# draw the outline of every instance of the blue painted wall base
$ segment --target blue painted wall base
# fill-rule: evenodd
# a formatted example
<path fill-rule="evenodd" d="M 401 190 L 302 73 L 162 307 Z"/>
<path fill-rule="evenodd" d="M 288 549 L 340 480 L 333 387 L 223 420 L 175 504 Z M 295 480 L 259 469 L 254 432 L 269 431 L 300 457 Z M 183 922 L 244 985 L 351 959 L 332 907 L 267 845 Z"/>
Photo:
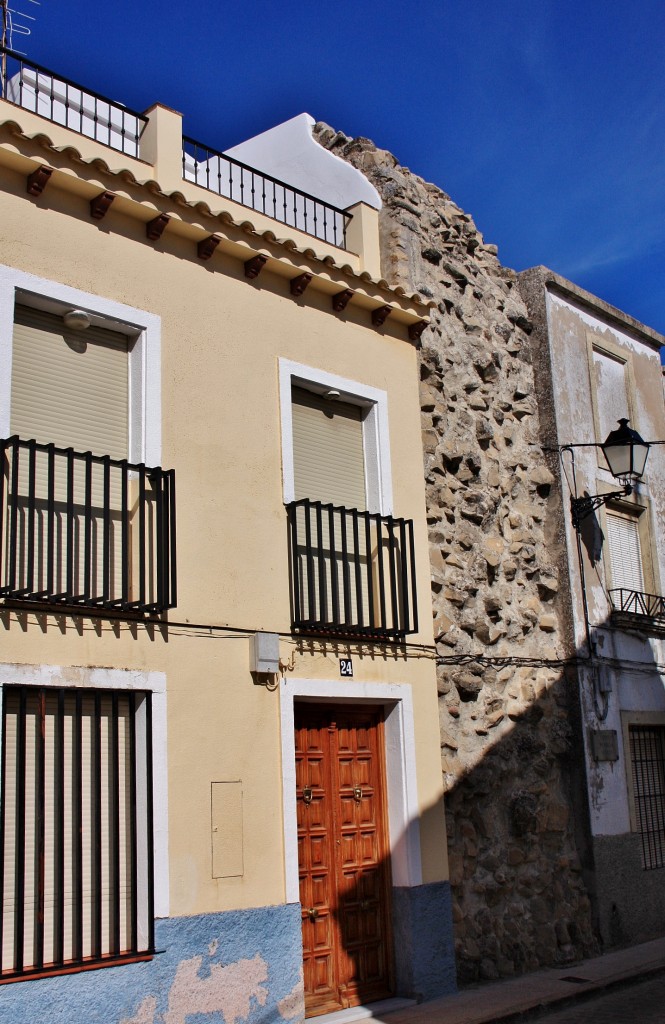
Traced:
<path fill-rule="evenodd" d="M 156 922 L 156 947 L 160 952 L 150 961 L 0 986 L 0 1020 L 5 1024 L 202 1024 L 281 1024 L 301 1021 L 304 1015 L 301 974 L 302 958 L 300 905 L 287 905 L 182 918 L 173 918 Z"/>
<path fill-rule="evenodd" d="M 304 1017 L 300 904 L 279 906 L 156 921 L 156 955 L 151 962 L 131 964 L 0 986 L 0 1020 L 5 1024 L 149 1024 L 300 1024 Z M 456 991 L 450 888 L 446 882 L 392 890 L 396 963 L 397 994 L 429 999 Z"/>
<path fill-rule="evenodd" d="M 396 987 L 399 995 L 426 1000 L 453 993 L 457 990 L 450 886 L 448 882 L 437 882 L 410 888 L 395 887 L 392 892 L 395 949 Z"/>

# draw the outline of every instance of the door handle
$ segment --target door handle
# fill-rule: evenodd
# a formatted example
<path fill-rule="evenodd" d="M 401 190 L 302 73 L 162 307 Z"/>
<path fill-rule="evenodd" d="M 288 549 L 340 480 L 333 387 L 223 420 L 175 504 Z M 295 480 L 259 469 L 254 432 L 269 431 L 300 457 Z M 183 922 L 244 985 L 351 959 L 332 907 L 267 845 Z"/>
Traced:
<path fill-rule="evenodd" d="M 362 799 L 362 789 L 360 785 L 356 785 L 353 789 L 353 796 L 355 801 L 360 802 Z"/>
<path fill-rule="evenodd" d="M 307 914 L 310 920 L 314 921 L 318 918 L 319 914 L 319 910 L 315 907 L 307 909 Z"/>

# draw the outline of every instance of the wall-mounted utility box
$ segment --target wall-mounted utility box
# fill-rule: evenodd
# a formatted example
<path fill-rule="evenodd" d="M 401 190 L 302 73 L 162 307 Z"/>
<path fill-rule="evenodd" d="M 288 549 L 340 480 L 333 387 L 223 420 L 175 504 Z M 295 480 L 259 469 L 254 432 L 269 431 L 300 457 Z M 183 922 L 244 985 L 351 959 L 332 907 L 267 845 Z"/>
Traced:
<path fill-rule="evenodd" d="M 618 740 L 617 730 L 602 729 L 590 730 L 592 753 L 595 761 L 615 761 L 619 759 Z"/>
<path fill-rule="evenodd" d="M 250 636 L 250 672 L 264 674 L 277 674 L 279 670 L 279 634 L 264 632 L 258 632 Z"/>

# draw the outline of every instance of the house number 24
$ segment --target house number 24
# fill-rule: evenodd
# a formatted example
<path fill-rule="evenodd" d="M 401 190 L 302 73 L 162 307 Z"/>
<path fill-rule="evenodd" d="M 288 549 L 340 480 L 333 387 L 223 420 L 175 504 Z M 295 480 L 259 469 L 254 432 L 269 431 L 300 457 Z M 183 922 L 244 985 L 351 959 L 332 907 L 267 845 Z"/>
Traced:
<path fill-rule="evenodd" d="M 339 659 L 340 671 L 340 675 L 343 677 L 353 677 L 353 666 L 351 658 L 342 658 Z"/>

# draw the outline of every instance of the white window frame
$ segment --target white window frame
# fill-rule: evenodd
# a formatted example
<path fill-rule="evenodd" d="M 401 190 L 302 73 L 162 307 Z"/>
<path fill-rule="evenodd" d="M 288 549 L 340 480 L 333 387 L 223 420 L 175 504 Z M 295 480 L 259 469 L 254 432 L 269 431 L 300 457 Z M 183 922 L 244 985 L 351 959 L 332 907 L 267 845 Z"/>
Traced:
<path fill-rule="evenodd" d="M 393 515 L 393 505 L 388 416 L 388 397 L 385 391 L 286 359 L 279 358 L 280 416 L 281 424 L 283 492 L 284 503 L 289 504 L 295 500 L 292 403 L 292 390 L 293 384 L 320 393 L 333 389 L 340 393 L 339 400 L 367 410 L 363 419 L 363 444 L 368 511 L 385 515 Z"/>
<path fill-rule="evenodd" d="M 4 368 L 0 378 L 0 438 L 10 436 L 11 376 L 15 307 L 17 303 L 59 314 L 74 307 L 86 310 L 96 325 L 122 333 L 134 340 L 130 349 L 129 366 L 129 461 L 155 467 L 161 465 L 161 321 L 157 315 L 0 264 L 0 364 Z"/>
<path fill-rule="evenodd" d="M 1 721 L 3 689 L 4 685 L 111 690 L 146 691 L 152 693 L 153 826 L 154 876 L 154 918 L 169 917 L 168 828 L 167 733 L 167 696 L 166 675 L 161 672 L 145 672 L 120 669 L 67 667 L 2 663 L 0 667 L 0 717 Z M 140 804 L 137 809 L 140 818 L 142 808 Z M 139 899 L 148 897 L 139 893 Z"/>

